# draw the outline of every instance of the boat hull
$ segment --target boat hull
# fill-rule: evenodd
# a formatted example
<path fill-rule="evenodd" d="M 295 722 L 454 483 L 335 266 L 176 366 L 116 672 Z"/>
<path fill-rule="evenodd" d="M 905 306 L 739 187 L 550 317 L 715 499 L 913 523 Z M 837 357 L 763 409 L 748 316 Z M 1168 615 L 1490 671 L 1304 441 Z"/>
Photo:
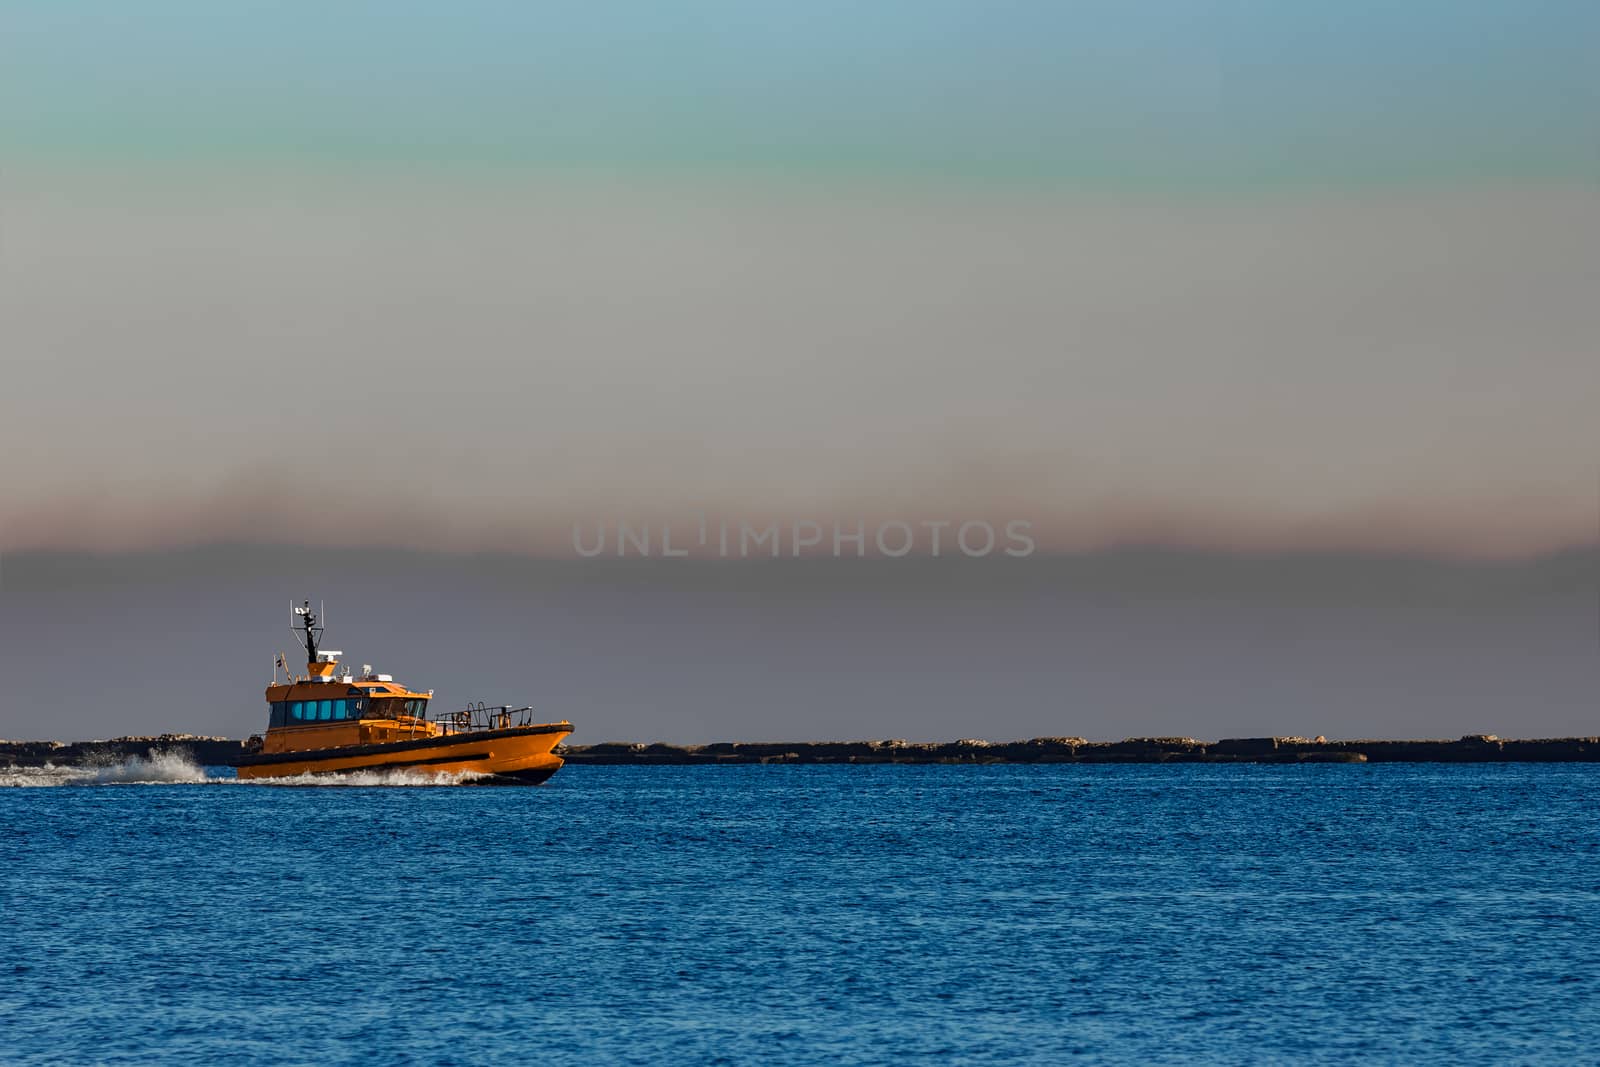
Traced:
<path fill-rule="evenodd" d="M 552 749 L 573 730 L 570 724 L 562 723 L 470 732 L 408 740 L 256 754 L 240 758 L 235 764 L 239 779 L 277 778 L 373 771 L 401 771 L 427 775 L 477 774 L 471 781 L 484 784 L 538 784 L 553 775 L 563 762 Z"/>

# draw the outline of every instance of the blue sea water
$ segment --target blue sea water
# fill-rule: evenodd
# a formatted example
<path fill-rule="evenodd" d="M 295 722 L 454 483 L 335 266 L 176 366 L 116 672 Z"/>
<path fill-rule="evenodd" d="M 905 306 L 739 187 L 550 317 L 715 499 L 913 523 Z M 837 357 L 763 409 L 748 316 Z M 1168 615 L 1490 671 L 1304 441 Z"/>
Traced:
<path fill-rule="evenodd" d="M 0 1062 L 15 1063 L 281 1062 L 286 1063 L 1057 1063 L 1596 1062 L 1600 1049 L 1600 831 L 1595 770 L 1581 765 L 567 767 L 544 788 L 271 787 L 213 779 L 192 769 L 137 766 L 84 775 L 11 774 L 43 788 L 0 789 Z"/>

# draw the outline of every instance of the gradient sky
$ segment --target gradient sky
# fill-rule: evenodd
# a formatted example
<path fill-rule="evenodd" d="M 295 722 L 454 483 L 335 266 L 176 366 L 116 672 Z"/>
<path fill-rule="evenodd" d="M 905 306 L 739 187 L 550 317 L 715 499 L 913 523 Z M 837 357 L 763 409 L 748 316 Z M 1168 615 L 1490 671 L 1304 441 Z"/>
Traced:
<path fill-rule="evenodd" d="M 26 152 L 161 160 L 207 158 L 430 163 L 464 167 L 513 162 L 579 167 L 612 163 L 647 171 L 662 166 L 819 171 L 1046 181 L 1075 179 L 1190 189 L 1201 184 L 1596 177 L 1594 57 L 1600 14 L 1585 1 L 1414 0 L 1403 5 L 1365 0 L 1336 5 L 1240 0 L 1226 4 L 919 0 L 863 5 L 832 0 L 800 6 L 715 0 L 661 6 L 582 3 L 245 3 L 7 3 L 6 144 Z"/>
<path fill-rule="evenodd" d="M 1250 3 L 518 4 L 60 4 L 10 1 L 0 9 L 0 312 L 6 361 L 0 453 L 6 547 L 126 549 L 224 538 L 567 553 L 572 521 L 728 515 L 1032 518 L 1055 550 L 1148 540 L 1233 548 L 1298 547 L 1527 555 L 1594 537 L 1600 245 L 1600 10 L 1585 2 Z"/>
<path fill-rule="evenodd" d="M 1017 734 L 1593 732 L 1600 380 L 1600 4 L 1541 0 L 753 3 L 70 3 L 0 0 L 0 655 L 8 682 L 0 730 L 23 735 L 253 727 L 260 711 L 236 680 L 280 646 L 280 603 L 324 596 L 352 629 L 337 639 L 418 684 L 470 699 L 519 699 L 528 671 L 583 728 L 578 739 L 908 735 Z M 682 574 L 574 561 L 572 523 L 691 522 L 701 513 L 737 520 L 1030 520 L 1042 555 L 1016 569 L 878 571 L 692 564 Z M 181 689 L 115 695 L 186 643 Z M 146 625 L 149 604 L 197 603 L 173 635 Z M 445 648 L 414 624 L 428 602 L 459 622 Z M 105 678 L 62 698 L 55 679 L 89 660 Z"/>

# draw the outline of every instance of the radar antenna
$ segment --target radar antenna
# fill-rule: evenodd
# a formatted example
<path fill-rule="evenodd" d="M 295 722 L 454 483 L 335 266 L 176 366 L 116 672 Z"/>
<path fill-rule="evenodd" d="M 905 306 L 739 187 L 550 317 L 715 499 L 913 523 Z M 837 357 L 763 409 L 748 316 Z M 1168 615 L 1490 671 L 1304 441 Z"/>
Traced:
<path fill-rule="evenodd" d="M 294 606 L 291 600 L 291 631 L 306 652 L 308 664 L 316 662 L 319 642 L 325 627 L 319 623 L 320 612 L 313 612 L 309 606 L 309 600 L 305 600 L 302 606 Z"/>

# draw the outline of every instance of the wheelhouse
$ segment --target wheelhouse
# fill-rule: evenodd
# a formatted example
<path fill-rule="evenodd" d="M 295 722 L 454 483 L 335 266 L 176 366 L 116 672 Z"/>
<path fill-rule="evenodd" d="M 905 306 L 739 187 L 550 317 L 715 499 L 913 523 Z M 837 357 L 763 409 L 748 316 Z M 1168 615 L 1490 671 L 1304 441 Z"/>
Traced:
<path fill-rule="evenodd" d="M 293 726 L 378 719 L 426 719 L 429 697 L 371 696 L 359 690 L 351 690 L 347 695 L 331 697 L 322 695 L 270 700 L 269 728 L 289 728 Z"/>

